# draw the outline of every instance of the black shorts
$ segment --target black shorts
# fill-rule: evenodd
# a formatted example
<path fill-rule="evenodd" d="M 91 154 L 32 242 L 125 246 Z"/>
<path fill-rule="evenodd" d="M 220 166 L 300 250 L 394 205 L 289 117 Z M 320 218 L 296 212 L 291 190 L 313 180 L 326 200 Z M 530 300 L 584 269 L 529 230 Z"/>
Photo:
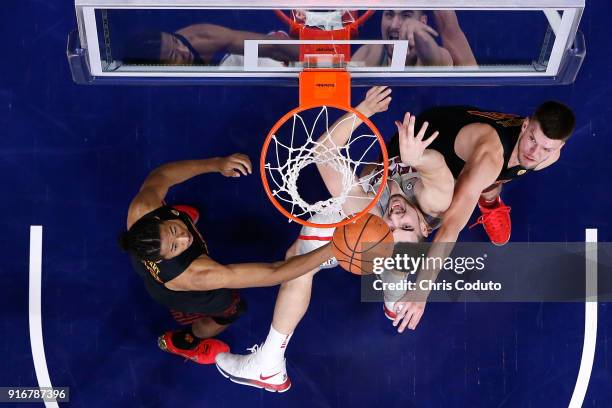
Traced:
<path fill-rule="evenodd" d="M 227 325 L 232 323 L 238 319 L 247 309 L 247 304 L 240 296 L 239 292 L 233 289 L 229 298 L 229 302 L 218 312 L 184 312 L 179 310 L 171 309 L 171 314 L 178 323 L 185 325 L 193 323 L 195 321 L 205 317 L 210 317 L 217 323 L 221 325 Z"/>

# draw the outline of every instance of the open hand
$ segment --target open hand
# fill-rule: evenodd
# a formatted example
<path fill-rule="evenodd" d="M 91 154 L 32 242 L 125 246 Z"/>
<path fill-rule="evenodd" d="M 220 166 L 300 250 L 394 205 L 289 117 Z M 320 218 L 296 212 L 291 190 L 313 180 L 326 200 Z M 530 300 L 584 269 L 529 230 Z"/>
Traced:
<path fill-rule="evenodd" d="M 238 153 L 234 153 L 234 154 L 224 157 L 219 158 L 217 166 L 218 166 L 217 171 L 226 177 L 239 177 L 243 174 L 245 176 L 252 173 L 252 165 L 250 160 L 248 156 L 244 154 Z"/>
<path fill-rule="evenodd" d="M 422 160 L 425 149 L 436 139 L 439 134 L 436 130 L 427 140 L 423 140 L 428 126 L 428 122 L 424 122 L 416 137 L 414 134 L 415 120 L 415 116 L 411 116 L 410 113 L 406 113 L 403 122 L 395 121 L 399 135 L 399 146 L 401 161 L 409 166 L 418 167 Z"/>
<path fill-rule="evenodd" d="M 411 330 L 415 330 L 424 312 L 426 301 L 416 301 L 414 295 L 411 291 L 407 291 L 403 297 L 394 304 L 393 310 L 396 316 L 393 322 L 393 326 L 398 328 L 398 333 L 403 333 L 403 332 L 407 326 Z"/>
<path fill-rule="evenodd" d="M 428 25 L 416 19 L 410 18 L 405 18 L 400 28 L 399 37 L 400 40 L 408 40 L 410 46 L 415 46 L 415 34 L 422 39 L 424 35 L 428 35 L 432 37 L 437 37 L 439 36 L 438 32 Z"/>
<path fill-rule="evenodd" d="M 387 110 L 391 101 L 391 88 L 384 86 L 374 86 L 367 91 L 365 99 L 355 108 L 368 118 L 376 113 L 383 112 Z"/>

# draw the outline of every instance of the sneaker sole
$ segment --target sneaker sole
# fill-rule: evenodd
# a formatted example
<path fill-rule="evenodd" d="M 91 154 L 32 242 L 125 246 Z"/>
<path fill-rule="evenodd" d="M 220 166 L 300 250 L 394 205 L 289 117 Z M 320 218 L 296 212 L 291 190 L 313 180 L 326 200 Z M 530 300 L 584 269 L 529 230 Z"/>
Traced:
<path fill-rule="evenodd" d="M 162 351 L 169 352 L 166 342 L 162 335 L 158 337 L 157 342 L 158 346 Z"/>
<path fill-rule="evenodd" d="M 502 243 L 490 241 L 493 245 L 500 247 L 506 245 L 510 240 L 510 236 L 506 241 Z"/>
<path fill-rule="evenodd" d="M 283 384 L 277 385 L 268 384 L 254 380 L 251 380 L 233 376 L 221 369 L 218 364 L 214 364 L 217 368 L 221 375 L 233 382 L 239 384 L 253 387 L 263 389 L 267 390 L 265 391 L 282 393 L 288 391 L 291 387 L 291 383 L 289 379 L 287 379 L 288 385 L 284 388 L 275 388 L 278 387 L 283 387 Z"/>
<path fill-rule="evenodd" d="M 170 354 L 176 355 L 190 361 L 192 361 L 197 364 L 203 365 L 207 365 L 214 364 L 214 359 L 209 361 L 202 362 L 198 361 L 197 357 L 192 357 L 181 354 L 177 352 L 172 351 L 168 348 L 167 343 L 163 335 L 158 337 L 157 342 L 158 347 L 163 351 Z M 230 348 L 228 346 L 227 350 L 221 351 L 219 353 L 225 352 L 229 352 Z"/>
<path fill-rule="evenodd" d="M 190 357 L 174 352 L 170 351 L 167 346 L 167 344 L 165 340 L 162 335 L 158 337 L 158 341 L 157 343 L 159 348 L 163 351 L 170 354 L 176 355 L 199 364 L 203 364 L 197 361 L 197 359 Z M 212 364 L 212 362 L 210 363 L 206 363 L 208 364 Z"/>

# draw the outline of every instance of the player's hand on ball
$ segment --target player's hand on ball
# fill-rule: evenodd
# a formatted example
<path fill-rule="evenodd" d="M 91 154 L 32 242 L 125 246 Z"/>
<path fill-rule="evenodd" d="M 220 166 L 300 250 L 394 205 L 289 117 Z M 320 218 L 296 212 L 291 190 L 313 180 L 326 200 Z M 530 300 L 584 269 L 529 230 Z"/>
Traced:
<path fill-rule="evenodd" d="M 416 118 L 409 113 L 406 113 L 403 122 L 395 121 L 398 130 L 399 138 L 399 145 L 401 161 L 409 166 L 418 167 L 421 163 L 425 149 L 438 137 L 439 132 L 434 132 L 427 140 L 423 140 L 428 126 L 428 122 L 424 122 L 416 137 L 414 133 L 415 123 Z"/>
<path fill-rule="evenodd" d="M 396 315 L 396 317 L 393 322 L 393 326 L 398 328 L 398 333 L 403 333 L 403 332 L 407 326 L 411 330 L 415 330 L 424 312 L 426 301 L 415 301 L 414 293 L 409 291 L 398 301 L 394 305 L 393 310 Z"/>
<path fill-rule="evenodd" d="M 355 108 L 368 118 L 376 113 L 383 112 L 387 110 L 392 99 L 390 95 L 392 90 L 386 86 L 374 86 L 367 91 L 366 98 Z"/>
<path fill-rule="evenodd" d="M 219 158 L 218 165 L 217 163 L 219 173 L 226 177 L 239 177 L 243 174 L 245 176 L 252 173 L 252 164 L 248 156 L 244 154 L 239 153 L 235 153 L 226 157 Z"/>

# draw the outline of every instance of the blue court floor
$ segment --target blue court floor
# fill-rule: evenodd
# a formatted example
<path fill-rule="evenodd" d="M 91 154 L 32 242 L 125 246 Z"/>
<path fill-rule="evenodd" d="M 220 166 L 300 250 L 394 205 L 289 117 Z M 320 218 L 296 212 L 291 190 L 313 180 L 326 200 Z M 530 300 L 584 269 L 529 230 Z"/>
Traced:
<path fill-rule="evenodd" d="M 37 386 L 29 338 L 28 297 L 29 225 L 43 226 L 41 299 L 43 336 L 48 369 L 52 385 L 71 387 L 71 407 L 528 407 L 567 407 L 571 398 L 580 365 L 584 334 L 585 305 L 580 303 L 429 304 L 418 330 L 398 336 L 384 316 L 379 304 L 360 302 L 359 279 L 339 269 L 325 271 L 316 276 L 310 310 L 298 328 L 287 351 L 288 369 L 294 386 L 282 395 L 234 384 L 220 376 L 214 366 L 199 366 L 158 350 L 156 335 L 176 326 L 167 312 L 148 298 L 126 255 L 119 251 L 115 239 L 124 226 L 127 206 L 148 172 L 163 162 L 244 152 L 256 162 L 263 137 L 278 118 L 297 103 L 297 88 L 197 86 L 171 87 L 79 86 L 72 83 L 65 55 L 66 36 L 76 25 L 72 1 L 22 1 L 2 5 L 0 35 L 4 42 L 0 80 L 0 148 L 1 224 L 0 299 L 2 315 L 0 322 L 0 386 Z M 610 45 L 612 6 L 606 1 L 589 1 L 580 27 L 586 35 L 588 55 L 574 85 L 557 87 L 396 87 L 390 110 L 374 119 L 384 136 L 392 136 L 393 124 L 405 111 L 418 112 L 433 105 L 468 104 L 499 111 L 529 115 L 544 99 L 558 99 L 575 108 L 578 126 L 556 166 L 507 186 L 502 197 L 512 208 L 513 242 L 583 242 L 586 228 L 597 228 L 599 241 L 609 241 L 612 161 L 612 90 Z M 169 202 L 192 204 L 201 210 L 200 226 L 215 260 L 227 263 L 280 260 L 299 230 L 271 206 L 255 174 L 234 180 L 215 175 L 200 176 L 170 191 Z M 251 310 L 235 325 L 220 336 L 238 353 L 264 339 L 270 324 L 277 287 L 243 291 Z M 612 407 L 611 305 L 599 303 L 596 353 L 584 407 Z M 463 231 L 460 240 L 482 241 L 486 238 L 482 230 Z M 353 102 L 364 96 L 366 88 L 354 89 Z"/>

